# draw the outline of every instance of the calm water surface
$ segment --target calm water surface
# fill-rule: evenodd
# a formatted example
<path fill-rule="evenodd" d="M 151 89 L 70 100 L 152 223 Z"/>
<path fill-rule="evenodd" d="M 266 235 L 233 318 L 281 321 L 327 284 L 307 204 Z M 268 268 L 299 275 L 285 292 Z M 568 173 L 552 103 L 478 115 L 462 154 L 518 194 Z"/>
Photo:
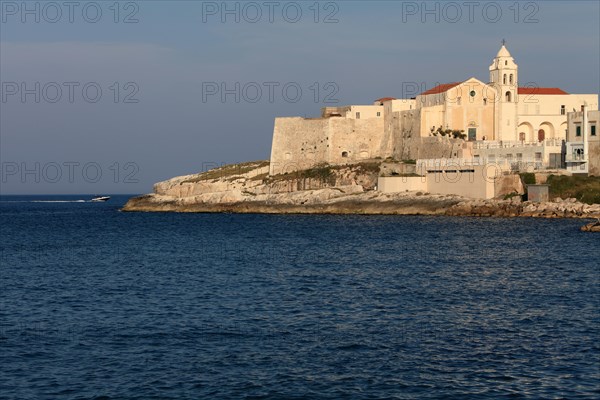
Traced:
<path fill-rule="evenodd" d="M 529 398 L 600 398 L 600 236 L 578 231 L 583 221 L 559 220 L 411 217 L 132 214 L 117 212 L 127 198 L 117 197 L 105 204 L 31 202 L 43 200 L 73 201 L 90 197 L 0 197 L 0 399 L 246 399 Z"/>

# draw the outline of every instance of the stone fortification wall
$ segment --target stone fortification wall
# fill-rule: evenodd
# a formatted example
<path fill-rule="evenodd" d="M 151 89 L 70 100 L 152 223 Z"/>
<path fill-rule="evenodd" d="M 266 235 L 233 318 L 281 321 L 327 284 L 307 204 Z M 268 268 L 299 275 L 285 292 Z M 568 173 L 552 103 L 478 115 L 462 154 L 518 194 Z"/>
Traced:
<path fill-rule="evenodd" d="M 330 119 L 326 118 L 308 119 L 297 117 L 291 117 L 289 118 L 276 118 L 275 121 L 271 154 L 270 175 L 283 174 L 281 173 L 292 172 L 301 169 L 306 169 L 324 162 L 328 159 L 330 142 L 329 129 L 329 123 Z"/>
<path fill-rule="evenodd" d="M 309 119 L 299 117 L 277 118 L 275 122 L 271 155 L 270 176 L 311 168 L 321 164 L 340 164 L 355 163 L 363 160 L 392 157 L 398 160 L 409 160 L 457 157 L 457 152 L 463 141 L 444 137 L 422 136 L 422 114 L 420 110 L 406 110 L 398 112 L 386 113 L 385 118 L 372 118 L 360 119 L 336 117 Z"/>
<path fill-rule="evenodd" d="M 341 164 L 359 161 L 378 157 L 385 158 L 385 155 L 380 153 L 382 138 L 383 140 L 384 122 L 383 118 L 355 119 L 331 118 L 329 121 L 329 137 L 330 139 L 329 156 L 326 162 L 333 164 Z"/>
<path fill-rule="evenodd" d="M 275 122 L 271 155 L 271 163 L 270 174 L 275 175 L 309 168 L 323 163 L 338 164 L 351 163 L 371 158 L 382 157 L 380 153 L 384 122 L 383 118 L 355 119 L 334 117 L 330 118 L 307 119 L 298 117 L 291 118 L 277 118 Z"/>

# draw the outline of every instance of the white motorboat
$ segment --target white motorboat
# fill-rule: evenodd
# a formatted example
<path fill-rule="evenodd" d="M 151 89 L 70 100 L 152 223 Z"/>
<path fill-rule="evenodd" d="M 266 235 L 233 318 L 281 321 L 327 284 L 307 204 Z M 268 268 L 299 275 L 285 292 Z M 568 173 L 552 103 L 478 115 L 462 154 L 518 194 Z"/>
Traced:
<path fill-rule="evenodd" d="M 109 200 L 110 200 L 110 196 L 96 196 L 90 201 L 95 202 L 105 202 Z"/>

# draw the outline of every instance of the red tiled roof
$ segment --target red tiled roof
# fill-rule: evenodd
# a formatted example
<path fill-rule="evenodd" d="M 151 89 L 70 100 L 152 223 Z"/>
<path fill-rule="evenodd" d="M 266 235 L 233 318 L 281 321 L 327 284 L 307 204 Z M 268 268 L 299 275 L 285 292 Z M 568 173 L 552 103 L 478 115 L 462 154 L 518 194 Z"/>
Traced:
<path fill-rule="evenodd" d="M 393 100 L 396 100 L 396 98 L 390 97 L 383 97 L 385 98 L 381 98 L 374 101 L 376 102 L 380 102 L 380 103 Z"/>
<path fill-rule="evenodd" d="M 518 87 L 518 95 L 567 95 L 568 93 L 559 88 L 551 88 L 531 87 Z"/>
<path fill-rule="evenodd" d="M 459 85 L 464 82 L 452 82 L 454 83 L 441 84 L 433 88 L 422 93 L 420 94 L 423 95 L 427 95 L 443 93 Z"/>

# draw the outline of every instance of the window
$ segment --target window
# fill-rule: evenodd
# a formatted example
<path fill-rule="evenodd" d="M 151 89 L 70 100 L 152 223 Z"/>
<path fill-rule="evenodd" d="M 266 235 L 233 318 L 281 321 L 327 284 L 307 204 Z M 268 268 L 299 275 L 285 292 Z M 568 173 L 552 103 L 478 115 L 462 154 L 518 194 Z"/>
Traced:
<path fill-rule="evenodd" d="M 503 76 L 503 84 L 506 84 L 507 82 L 507 76 L 505 73 Z"/>
<path fill-rule="evenodd" d="M 487 105 L 487 100 L 485 97 L 483 100 L 483 104 L 484 106 Z"/>
<path fill-rule="evenodd" d="M 360 119 L 361 115 L 360 112 L 356 112 L 356 119 Z"/>
<path fill-rule="evenodd" d="M 507 102 L 511 102 L 512 100 L 512 95 L 510 91 L 507 91 L 505 95 L 506 101 Z"/>
<path fill-rule="evenodd" d="M 513 156 L 512 154 L 506 154 L 506 159 L 508 162 L 512 162 Z"/>
<path fill-rule="evenodd" d="M 513 74 L 510 74 L 510 84 L 513 84 L 514 76 Z"/>
<path fill-rule="evenodd" d="M 517 153 L 516 155 L 517 161 L 521 161 L 522 159 L 522 153 Z"/>
<path fill-rule="evenodd" d="M 579 137 L 581 136 L 581 126 L 579 125 L 577 126 L 576 127 L 576 136 Z"/>
<path fill-rule="evenodd" d="M 566 113 L 566 109 L 565 105 L 561 105 L 561 115 L 565 115 Z"/>
<path fill-rule="evenodd" d="M 508 65 L 508 61 L 505 61 L 505 65 Z"/>
<path fill-rule="evenodd" d="M 377 112 L 377 116 L 380 117 L 381 116 L 381 112 Z"/>
<path fill-rule="evenodd" d="M 591 125 L 591 136 L 596 136 L 596 125 Z"/>
<path fill-rule="evenodd" d="M 342 151 L 342 157 L 344 158 L 348 158 L 348 152 L 344 151 L 343 153 Z"/>
<path fill-rule="evenodd" d="M 461 103 L 461 97 L 458 97 L 457 100 L 457 105 L 459 105 L 460 107 Z"/>
<path fill-rule="evenodd" d="M 536 151 L 535 156 L 536 161 L 538 161 L 542 159 L 542 154 L 541 152 L 537 152 Z"/>

